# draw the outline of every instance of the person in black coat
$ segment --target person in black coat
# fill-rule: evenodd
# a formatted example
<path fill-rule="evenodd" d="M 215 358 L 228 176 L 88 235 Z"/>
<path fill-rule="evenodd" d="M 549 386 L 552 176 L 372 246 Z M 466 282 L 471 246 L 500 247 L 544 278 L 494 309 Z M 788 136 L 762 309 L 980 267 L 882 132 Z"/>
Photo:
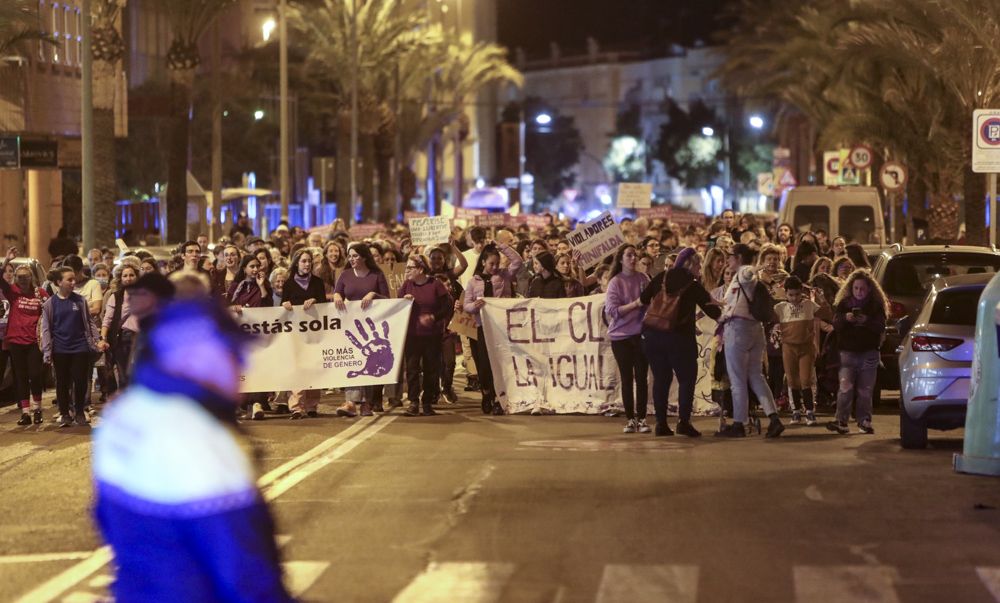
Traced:
<path fill-rule="evenodd" d="M 555 299 L 565 298 L 567 293 L 565 281 L 561 274 L 557 271 L 555 257 L 549 251 L 543 251 L 533 256 L 533 268 L 534 276 L 529 284 L 527 297 L 532 298 Z"/>
<path fill-rule="evenodd" d="M 640 295 L 640 302 L 647 307 L 664 289 L 668 295 L 679 296 L 676 327 L 669 332 L 644 324 L 642 332 L 643 349 L 653 373 L 653 399 L 656 418 L 655 436 L 668 436 L 674 433 L 667 424 L 667 399 L 674 372 L 678 379 L 679 409 L 680 419 L 677 425 L 677 433 L 697 438 L 701 435 L 690 422 L 693 405 L 695 384 L 698 372 L 697 362 L 698 352 L 695 329 L 697 307 L 712 319 L 719 319 L 722 310 L 700 283 L 701 258 L 693 248 L 685 248 L 679 254 L 672 268 L 652 279 Z"/>

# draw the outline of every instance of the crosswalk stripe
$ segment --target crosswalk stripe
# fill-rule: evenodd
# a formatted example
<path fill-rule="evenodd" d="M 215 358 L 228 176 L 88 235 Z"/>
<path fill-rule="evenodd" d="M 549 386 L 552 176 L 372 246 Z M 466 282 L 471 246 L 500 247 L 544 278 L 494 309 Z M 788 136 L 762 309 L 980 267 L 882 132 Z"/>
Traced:
<path fill-rule="evenodd" d="M 895 568 L 884 566 L 795 566 L 794 571 L 794 580 L 796 600 L 801 602 L 820 601 L 827 603 L 899 603 L 894 584 L 899 578 Z"/>
<path fill-rule="evenodd" d="M 596 603 L 629 603 L 637 601 L 655 601 L 663 603 L 693 603 L 697 600 L 699 568 L 693 565 L 607 565 L 604 569 L 597 596 Z"/>
<path fill-rule="evenodd" d="M 393 603 L 436 603 L 442 601 L 461 601 L 465 603 L 492 603 L 499 600 L 504 588 L 515 570 L 515 565 L 511 563 L 448 562 L 444 563 L 432 563 L 393 599 Z"/>
<path fill-rule="evenodd" d="M 293 598 L 300 598 L 314 584 L 330 565 L 330 562 L 306 561 L 291 561 L 282 564 L 285 586 Z"/>
<path fill-rule="evenodd" d="M 976 572 L 980 580 L 990 593 L 995 601 L 1000 602 L 1000 567 L 977 567 Z"/>

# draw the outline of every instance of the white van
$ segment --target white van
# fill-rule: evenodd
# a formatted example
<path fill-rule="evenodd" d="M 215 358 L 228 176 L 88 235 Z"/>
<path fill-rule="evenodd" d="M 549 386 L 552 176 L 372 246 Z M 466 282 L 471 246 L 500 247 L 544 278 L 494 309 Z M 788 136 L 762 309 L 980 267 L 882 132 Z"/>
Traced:
<path fill-rule="evenodd" d="M 866 245 L 886 245 L 886 234 L 881 201 L 878 190 L 873 187 L 851 186 L 800 186 L 784 191 L 779 208 L 779 223 L 791 224 L 795 232 L 825 230 L 831 239 L 841 235 L 849 242 L 855 242 Z"/>

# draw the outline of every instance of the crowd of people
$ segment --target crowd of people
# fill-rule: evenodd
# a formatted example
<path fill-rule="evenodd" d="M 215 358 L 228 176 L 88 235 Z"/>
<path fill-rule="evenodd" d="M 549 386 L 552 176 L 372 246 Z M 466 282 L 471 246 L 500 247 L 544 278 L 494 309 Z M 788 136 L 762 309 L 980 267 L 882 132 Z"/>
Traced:
<path fill-rule="evenodd" d="M 314 304 L 359 302 L 364 310 L 377 298 L 401 297 L 413 300 L 402 374 L 395 385 L 344 388 L 337 416 L 367 416 L 404 404 L 405 415 L 433 415 L 437 402 L 456 403 L 455 374 L 460 359 L 467 375 L 467 391 L 479 391 L 483 413 L 503 415 L 504 409 L 497 399 L 480 313 L 488 298 L 531 297 L 550 299 L 603 294 L 611 348 L 619 369 L 626 433 L 701 436 L 691 422 L 696 381 L 707 377 L 720 419 L 719 437 L 743 437 L 755 425 L 756 408 L 769 419 L 766 436 L 778 437 L 785 428 L 779 413 L 788 412 L 793 423 L 817 424 L 816 406 L 836 404 L 836 418 L 826 427 L 845 434 L 852 407 L 860 430 L 871 434 L 871 399 L 887 305 L 861 246 L 821 231 L 807 232 L 728 210 L 703 224 L 681 227 L 661 219 L 623 218 L 620 224 L 626 243 L 596 266 L 583 269 L 568 241 L 573 223 L 547 214 L 544 228 L 533 229 L 526 224 L 495 229 L 480 226 L 456 227 L 448 244 L 423 248 L 413 246 L 405 224 L 388 224 L 370 236 L 353 238 L 343 221 L 311 231 L 282 224 L 264 240 L 241 226 L 212 246 L 204 234 L 179 246 L 175 256 L 161 261 L 142 249 L 120 253 L 98 249 L 56 257 L 44 283 L 24 264 L 12 264 L 19 251 L 8 249 L 0 283 L 5 308 L 2 360 L 11 364 L 22 426 L 42 423 L 41 394 L 51 365 L 54 371 L 59 426 L 88 423 L 88 413 L 130 382 L 136 359 L 143 346 L 144 325 L 167 299 L 212 298 L 236 314 L 257 306 L 310 307 Z M 245 394 L 242 415 L 249 421 L 283 414 L 293 420 L 317 417 L 321 390 Z M 479 328 L 477 339 L 461 337 L 449 328 L 454 313 L 468 312 Z M 675 379 L 679 419 L 673 430 L 668 423 L 669 396 Z M 708 336 L 709 364 L 701 366 L 698 338 Z M 645 420 L 650 396 L 656 417 L 653 428 Z M 398 264 L 404 265 L 402 282 L 390 282 Z M 712 332 L 705 334 L 705 319 L 712 321 Z"/>

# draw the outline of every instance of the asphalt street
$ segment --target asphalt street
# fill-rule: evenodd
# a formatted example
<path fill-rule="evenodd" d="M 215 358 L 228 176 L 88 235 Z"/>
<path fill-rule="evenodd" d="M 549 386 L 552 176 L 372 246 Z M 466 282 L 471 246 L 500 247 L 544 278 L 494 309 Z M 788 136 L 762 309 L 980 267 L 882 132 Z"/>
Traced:
<path fill-rule="evenodd" d="M 875 418 L 876 435 L 837 436 L 820 427 L 791 426 L 779 440 L 710 438 L 718 420 L 705 417 L 694 422 L 707 436 L 699 439 L 620 433 L 624 419 L 588 416 L 484 416 L 468 393 L 455 405 L 439 405 L 440 416 L 411 418 L 394 411 L 372 419 L 334 418 L 335 396 L 324 397 L 320 418 L 294 422 L 279 418 L 243 424 L 256 446 L 263 490 L 275 513 L 289 588 L 306 601 L 611 602 L 656 601 L 1000 601 L 1000 485 L 995 479 L 958 475 L 951 470 L 952 454 L 961 450 L 961 432 L 933 433 L 928 451 L 902 451 L 898 439 L 898 419 L 889 407 Z M 0 413 L 0 515 L 0 601 L 105 601 L 114 566 L 90 523 L 89 428 L 17 427 L 15 411 Z"/>

